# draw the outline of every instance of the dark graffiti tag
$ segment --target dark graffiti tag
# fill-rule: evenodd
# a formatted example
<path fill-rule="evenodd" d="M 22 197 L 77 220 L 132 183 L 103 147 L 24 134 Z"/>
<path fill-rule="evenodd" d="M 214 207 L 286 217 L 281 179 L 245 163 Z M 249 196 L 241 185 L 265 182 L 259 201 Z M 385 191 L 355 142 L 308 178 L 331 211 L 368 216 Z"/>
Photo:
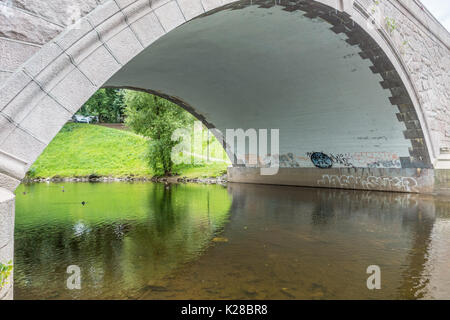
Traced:
<path fill-rule="evenodd" d="M 321 152 L 315 152 L 311 154 L 310 158 L 314 165 L 318 168 L 324 169 L 328 169 L 332 167 L 333 163 L 333 160 L 327 155 Z"/>
<path fill-rule="evenodd" d="M 280 163 L 282 167 L 295 168 L 296 168 L 300 167 L 299 163 L 295 160 L 294 155 L 291 153 L 286 154 L 288 155 L 281 155 L 280 158 Z"/>

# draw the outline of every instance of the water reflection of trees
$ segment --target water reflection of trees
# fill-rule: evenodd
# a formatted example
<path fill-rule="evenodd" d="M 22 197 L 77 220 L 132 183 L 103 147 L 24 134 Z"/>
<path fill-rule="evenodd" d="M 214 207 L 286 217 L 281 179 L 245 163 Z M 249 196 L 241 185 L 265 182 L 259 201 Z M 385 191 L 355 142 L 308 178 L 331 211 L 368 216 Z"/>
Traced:
<path fill-rule="evenodd" d="M 219 187 L 200 188 L 196 186 L 185 186 L 156 184 L 146 189 L 146 207 L 142 216 L 129 218 L 126 213 L 121 219 L 116 204 L 105 201 L 104 208 L 86 206 L 83 210 L 84 219 L 78 213 L 76 219 L 66 219 L 71 206 L 65 206 L 59 215 L 55 214 L 52 220 L 18 225 L 16 232 L 20 237 L 16 242 L 16 288 L 20 297 L 21 287 L 49 296 L 54 292 L 71 295 L 76 293 L 65 290 L 66 267 L 73 264 L 79 265 L 83 273 L 85 286 L 82 290 L 84 297 L 107 296 L 113 294 L 133 294 L 133 290 L 162 277 L 175 268 L 202 253 L 208 245 L 215 231 L 226 224 L 231 201 L 226 189 Z M 21 218 L 36 214 L 30 210 L 28 213 L 21 212 Z M 142 202 L 129 202 L 129 206 L 141 206 Z M 94 213 L 88 210 L 103 210 L 105 215 Z M 41 210 L 46 211 L 45 202 L 40 204 Z M 142 210 L 142 207 L 136 207 L 136 211 Z M 103 197 L 109 196 L 107 191 Z M 47 219 L 44 213 L 42 219 Z M 211 198 L 214 205 L 210 204 Z"/>

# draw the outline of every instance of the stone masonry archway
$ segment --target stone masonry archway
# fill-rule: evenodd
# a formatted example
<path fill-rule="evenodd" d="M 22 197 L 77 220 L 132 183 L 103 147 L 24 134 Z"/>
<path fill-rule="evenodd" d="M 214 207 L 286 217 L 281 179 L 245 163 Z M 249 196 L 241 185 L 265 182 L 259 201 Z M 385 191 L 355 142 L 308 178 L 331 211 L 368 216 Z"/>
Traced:
<path fill-rule="evenodd" d="M 371 1 L 329 0 L 265 1 L 187 0 L 110 0 L 104 2 L 46 44 L 2 84 L 0 92 L 0 261 L 12 257 L 14 204 L 13 192 L 29 168 L 65 123 L 95 91 L 103 86 L 132 87 L 144 90 L 152 90 L 185 103 L 198 117 L 222 130 L 229 128 L 242 128 L 248 122 L 248 128 L 277 128 L 288 133 L 281 139 L 280 154 L 281 169 L 276 176 L 260 176 L 258 168 L 242 167 L 229 168 L 230 181 L 410 192 L 431 192 L 435 189 L 436 169 L 446 165 L 445 150 L 450 144 L 445 137 L 450 117 L 442 118 L 437 130 L 427 114 L 427 104 L 418 88 L 429 86 L 428 82 L 417 79 L 411 71 L 411 63 L 421 64 L 416 56 L 402 53 L 391 23 L 386 24 L 386 19 L 373 19 Z M 269 96 L 259 102 L 261 109 L 249 108 L 247 119 L 241 105 L 231 103 L 210 109 L 219 96 L 207 93 L 226 89 L 233 93 L 244 87 L 225 75 L 244 70 L 240 77 L 253 76 L 257 85 L 263 83 L 257 71 L 268 65 L 277 66 L 274 70 L 283 70 L 273 83 L 283 83 L 281 96 L 290 97 L 285 105 L 292 105 L 278 121 L 271 121 L 276 117 L 264 105 Z M 333 119 L 331 97 L 351 97 L 340 101 L 348 107 L 342 124 L 345 130 L 348 124 L 345 120 L 354 116 L 354 110 L 364 101 L 369 105 L 359 117 L 362 121 L 359 129 L 347 136 L 347 131 L 328 132 L 325 136 L 343 138 L 331 146 L 319 144 L 316 149 L 303 149 L 304 144 L 310 146 L 323 138 L 320 134 L 299 143 L 297 136 L 309 136 L 294 125 L 304 115 L 294 113 L 308 104 L 295 105 L 297 100 L 312 101 L 319 96 L 325 97 L 321 103 L 324 123 Z M 251 53 L 268 53 L 250 57 L 241 64 L 225 55 L 216 58 L 221 51 L 220 44 L 209 39 L 220 39 L 225 44 L 240 45 Z M 438 70 L 448 71 L 450 35 L 433 25 L 444 55 Z M 193 64 L 203 82 L 189 81 L 189 87 L 176 81 L 177 69 Z M 267 42 L 265 50 L 253 51 L 265 41 L 259 39 L 265 21 L 279 23 L 280 28 L 272 28 L 266 33 L 281 41 L 276 46 Z M 327 169 L 317 169 L 313 161 L 318 154 L 325 154 L 335 166 Z M 308 71 L 316 60 L 310 80 L 293 86 L 293 80 Z M 253 80 L 245 79 L 247 92 L 271 92 L 268 87 L 252 86 Z M 384 159 L 366 155 L 376 149 L 389 155 L 396 149 L 395 158 Z M 449 101 L 448 92 L 439 97 L 442 114 L 448 114 Z M 417 9 L 408 5 L 395 9 L 395 17 Z M 211 80 L 211 74 L 217 75 L 218 83 L 204 92 L 200 89 Z M 294 60 L 309 43 L 315 43 L 303 60 Z M 197 60 L 201 48 L 212 49 L 204 60 Z M 302 34 L 300 30 L 309 30 L 298 44 L 291 36 Z M 12 297 L 12 285 L 1 292 L 0 297 Z M 162 62 L 169 79 L 163 79 L 158 69 Z M 250 70 L 251 60 L 268 62 Z M 385 136 L 376 134 L 377 127 L 390 132 Z M 292 52 L 291 60 L 280 60 L 286 52 Z M 175 48 L 178 55 L 174 61 L 168 54 Z M 445 79 L 439 88 L 443 92 L 449 85 Z M 177 47 L 177 43 L 188 44 L 187 50 Z M 359 76 L 366 80 L 351 86 Z M 226 68 L 234 63 L 236 68 L 229 73 Z M 323 50 L 330 42 L 337 46 Z M 369 99 L 363 100 L 370 92 L 376 92 Z M 229 33 L 235 36 L 219 38 Z M 381 10 L 393 5 L 389 2 Z M 242 34 L 253 35 L 247 39 Z M 140 68 L 148 63 L 148 69 Z M 336 52 L 346 54 L 338 57 Z"/>

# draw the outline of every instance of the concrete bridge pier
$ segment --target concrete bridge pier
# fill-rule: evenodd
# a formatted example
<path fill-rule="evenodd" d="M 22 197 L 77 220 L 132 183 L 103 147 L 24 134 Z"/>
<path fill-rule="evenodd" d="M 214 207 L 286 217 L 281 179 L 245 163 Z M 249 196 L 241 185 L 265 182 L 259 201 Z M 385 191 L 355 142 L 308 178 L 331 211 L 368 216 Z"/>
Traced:
<path fill-rule="evenodd" d="M 15 200 L 15 196 L 11 191 L 1 188 L 0 189 L 0 258 L 0 262 L 5 263 L 14 259 L 14 222 Z M 6 280 L 6 284 L 0 290 L 0 300 L 13 300 L 13 275 L 11 274 Z"/>

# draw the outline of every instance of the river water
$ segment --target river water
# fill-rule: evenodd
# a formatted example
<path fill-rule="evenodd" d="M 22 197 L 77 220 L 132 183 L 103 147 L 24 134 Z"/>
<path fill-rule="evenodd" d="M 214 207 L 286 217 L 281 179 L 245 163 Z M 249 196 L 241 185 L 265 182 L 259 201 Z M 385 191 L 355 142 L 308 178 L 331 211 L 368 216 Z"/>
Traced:
<path fill-rule="evenodd" d="M 77 183 L 20 185 L 16 193 L 15 261 L 15 299 L 423 299 L 450 298 L 450 196 L 438 196 L 237 184 L 221 185 L 130 183 Z M 67 266 L 77 265 L 81 271 L 81 289 L 69 290 L 67 286 Z M 379 266 L 381 273 L 381 290 L 367 289 L 367 268 L 373 265 Z"/>

